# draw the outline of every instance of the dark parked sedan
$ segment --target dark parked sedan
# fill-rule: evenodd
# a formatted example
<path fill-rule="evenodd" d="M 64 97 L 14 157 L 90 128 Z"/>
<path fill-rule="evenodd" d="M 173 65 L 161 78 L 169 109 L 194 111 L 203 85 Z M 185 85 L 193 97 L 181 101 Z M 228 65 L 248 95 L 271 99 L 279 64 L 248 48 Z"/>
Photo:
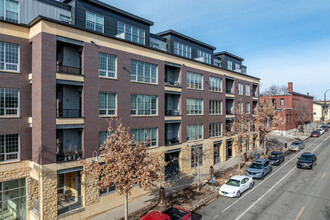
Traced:
<path fill-rule="evenodd" d="M 316 164 L 317 159 L 315 154 L 310 152 L 305 152 L 307 153 L 303 153 L 298 159 L 297 164 L 297 168 L 306 168 L 313 169 L 313 168 Z"/>
<path fill-rule="evenodd" d="M 320 135 L 320 132 L 315 130 L 316 131 L 312 131 L 311 133 L 311 137 L 320 137 L 321 133 Z"/>
<path fill-rule="evenodd" d="M 324 125 L 320 127 L 325 130 L 326 133 L 328 130 L 328 126 Z"/>
<path fill-rule="evenodd" d="M 271 164 L 274 165 L 280 165 L 284 160 L 284 154 L 282 152 L 278 151 L 274 151 L 268 156 L 268 160 L 269 159 Z"/>

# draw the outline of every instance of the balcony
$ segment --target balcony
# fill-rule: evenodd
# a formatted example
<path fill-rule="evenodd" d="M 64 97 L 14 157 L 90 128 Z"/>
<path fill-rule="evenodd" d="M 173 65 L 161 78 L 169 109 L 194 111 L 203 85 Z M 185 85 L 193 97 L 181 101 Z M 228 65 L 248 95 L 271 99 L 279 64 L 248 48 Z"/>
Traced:
<path fill-rule="evenodd" d="M 77 67 L 67 66 L 63 65 L 61 62 L 57 61 L 57 72 L 59 73 L 72 74 L 77 75 L 81 75 L 81 68 Z"/>
<path fill-rule="evenodd" d="M 166 146 L 180 144 L 179 136 L 180 124 L 181 123 L 168 123 L 170 124 L 165 124 L 165 138 L 166 142 L 165 144 Z"/>
<path fill-rule="evenodd" d="M 56 106 L 57 104 L 56 117 L 59 118 L 81 118 L 81 90 L 82 90 L 80 86 L 62 85 L 58 84 L 56 88 Z"/>
<path fill-rule="evenodd" d="M 56 132 L 57 147 L 56 156 L 57 162 L 61 162 L 74 161 L 78 159 L 80 157 L 82 157 L 82 153 L 81 142 L 82 138 L 81 137 L 82 130 L 80 129 L 57 129 Z"/>
<path fill-rule="evenodd" d="M 234 79 L 232 79 L 226 78 L 226 93 L 229 94 L 234 94 L 235 90 L 234 89 Z"/>
<path fill-rule="evenodd" d="M 252 96 L 254 97 L 258 97 L 258 91 L 257 93 L 258 86 L 257 85 L 253 85 L 252 88 Z"/>
<path fill-rule="evenodd" d="M 180 71 L 181 69 L 179 65 L 175 64 L 166 63 L 165 66 L 165 86 L 170 86 L 177 87 L 181 88 L 180 79 Z"/>
<path fill-rule="evenodd" d="M 234 100 L 232 99 L 226 99 L 226 115 L 234 115 L 234 109 L 233 111 L 234 107 Z"/>
<path fill-rule="evenodd" d="M 180 101 L 180 95 L 172 94 L 165 94 L 165 116 L 178 116 L 180 115 L 179 111 Z"/>
<path fill-rule="evenodd" d="M 82 46 L 79 46 L 74 44 L 66 43 L 58 40 L 57 45 L 57 73 L 71 74 L 76 75 L 81 75 L 81 58 Z"/>
<path fill-rule="evenodd" d="M 81 116 L 81 109 L 57 109 L 56 112 L 56 117 L 59 118 L 80 118 Z"/>

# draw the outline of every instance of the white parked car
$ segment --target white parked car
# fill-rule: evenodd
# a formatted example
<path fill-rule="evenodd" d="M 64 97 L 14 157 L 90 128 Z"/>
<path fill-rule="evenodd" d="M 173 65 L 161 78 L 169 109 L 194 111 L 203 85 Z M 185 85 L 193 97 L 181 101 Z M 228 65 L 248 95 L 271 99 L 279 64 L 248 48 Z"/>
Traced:
<path fill-rule="evenodd" d="M 240 197 L 243 192 L 249 189 L 253 189 L 252 188 L 254 184 L 254 181 L 252 177 L 237 175 L 233 176 L 225 183 L 225 184 L 221 186 L 219 191 L 220 195 L 230 197 Z"/>
<path fill-rule="evenodd" d="M 325 132 L 325 130 L 321 128 L 317 128 L 319 129 L 315 129 L 320 132 L 320 133 L 322 136 Z"/>

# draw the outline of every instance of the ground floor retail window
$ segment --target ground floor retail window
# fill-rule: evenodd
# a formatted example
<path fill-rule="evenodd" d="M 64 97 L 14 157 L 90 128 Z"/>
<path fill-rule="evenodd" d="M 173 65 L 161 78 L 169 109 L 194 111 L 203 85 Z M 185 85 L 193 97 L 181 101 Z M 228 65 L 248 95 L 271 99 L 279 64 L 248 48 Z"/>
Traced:
<path fill-rule="evenodd" d="M 0 182 L 0 189 L 1 199 L 0 203 L 1 213 L 0 218 L 4 220 L 4 219 L 9 220 L 13 219 L 14 220 L 25 220 L 26 218 L 26 183 L 25 179 L 20 179 L 16 180 L 6 181 L 4 182 Z"/>

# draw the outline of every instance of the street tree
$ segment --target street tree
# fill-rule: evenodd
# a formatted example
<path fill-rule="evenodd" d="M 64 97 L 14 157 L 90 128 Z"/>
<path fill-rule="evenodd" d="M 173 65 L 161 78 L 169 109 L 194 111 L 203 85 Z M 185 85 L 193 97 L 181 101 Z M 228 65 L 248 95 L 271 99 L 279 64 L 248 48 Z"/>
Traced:
<path fill-rule="evenodd" d="M 281 85 L 281 86 L 273 84 L 272 84 L 261 93 L 262 96 L 269 96 L 280 95 L 284 95 L 288 94 L 288 87 L 285 85 Z"/>
<path fill-rule="evenodd" d="M 133 139 L 128 131 L 128 129 L 124 127 L 120 121 L 116 121 L 117 126 L 114 130 L 111 125 L 111 121 L 109 124 L 108 133 L 108 137 L 100 149 L 100 162 L 91 161 L 91 162 L 82 161 L 84 168 L 83 174 L 87 175 L 95 180 L 92 184 L 99 189 L 103 190 L 109 187 L 116 187 L 116 192 L 120 195 L 124 195 L 125 203 L 125 220 L 128 220 L 128 196 L 131 192 L 134 186 L 137 185 L 146 190 L 153 186 L 155 181 L 165 177 L 161 174 L 161 169 L 163 169 L 165 164 L 161 159 L 162 155 L 155 153 L 148 153 L 147 149 L 148 145 L 148 140 L 144 143 L 142 143 Z"/>
<path fill-rule="evenodd" d="M 307 120 L 308 122 L 311 116 L 309 113 L 311 111 L 308 109 L 312 108 L 306 99 L 300 99 L 295 101 L 294 100 L 293 106 L 294 104 L 294 112 L 296 124 L 300 131 L 304 132 L 304 126 Z"/>
<path fill-rule="evenodd" d="M 264 153 L 266 154 L 267 152 L 266 139 L 267 134 L 275 130 L 277 130 L 284 124 L 284 120 L 276 110 L 276 108 L 273 104 L 271 99 L 269 96 L 264 99 L 263 103 L 259 102 L 255 110 L 254 111 L 253 126 L 256 132 L 259 133 L 263 142 Z"/>

